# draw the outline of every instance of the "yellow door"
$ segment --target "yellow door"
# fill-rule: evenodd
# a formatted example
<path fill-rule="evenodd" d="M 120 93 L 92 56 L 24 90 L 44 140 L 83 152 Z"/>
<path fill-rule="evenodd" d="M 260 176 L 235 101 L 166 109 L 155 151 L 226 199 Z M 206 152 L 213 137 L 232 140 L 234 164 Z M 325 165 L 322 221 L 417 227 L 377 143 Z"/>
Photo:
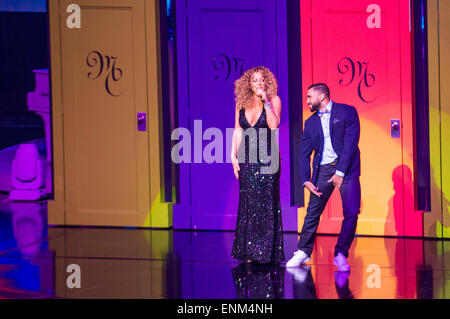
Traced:
<path fill-rule="evenodd" d="M 150 196 L 149 148 L 147 128 L 147 67 L 157 73 L 156 61 L 147 61 L 146 46 L 144 1 L 110 0 L 80 0 L 76 2 L 81 9 L 80 28 L 70 28 L 70 17 L 66 10 L 73 0 L 62 0 L 60 4 L 62 95 L 65 197 L 66 224 L 88 225 L 135 226 L 149 226 Z M 138 116 L 142 120 L 138 126 Z M 154 66 L 146 66 L 152 62 Z"/>

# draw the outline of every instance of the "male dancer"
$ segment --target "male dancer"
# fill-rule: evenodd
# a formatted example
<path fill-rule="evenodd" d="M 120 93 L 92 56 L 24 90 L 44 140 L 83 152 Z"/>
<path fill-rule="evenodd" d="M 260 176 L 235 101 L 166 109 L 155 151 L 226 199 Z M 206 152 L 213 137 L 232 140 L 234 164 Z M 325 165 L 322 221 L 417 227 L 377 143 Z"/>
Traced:
<path fill-rule="evenodd" d="M 330 98 L 330 92 L 326 84 L 317 83 L 310 86 L 307 93 L 307 103 L 314 114 L 305 121 L 305 127 L 301 142 L 301 155 L 300 162 L 302 183 L 311 193 L 306 215 L 298 244 L 299 249 L 287 263 L 285 267 L 297 267 L 309 261 L 313 248 L 316 232 L 321 215 L 334 189 L 338 188 L 341 195 L 344 217 L 334 253 L 334 263 L 340 271 L 349 271 L 350 267 L 347 261 L 348 252 L 355 234 L 361 199 L 361 191 L 359 178 L 360 174 L 360 152 L 358 146 L 360 131 L 359 119 L 356 109 L 351 106 L 334 102 Z M 311 177 L 310 157 L 314 149 L 315 154 L 313 161 L 313 172 Z"/>

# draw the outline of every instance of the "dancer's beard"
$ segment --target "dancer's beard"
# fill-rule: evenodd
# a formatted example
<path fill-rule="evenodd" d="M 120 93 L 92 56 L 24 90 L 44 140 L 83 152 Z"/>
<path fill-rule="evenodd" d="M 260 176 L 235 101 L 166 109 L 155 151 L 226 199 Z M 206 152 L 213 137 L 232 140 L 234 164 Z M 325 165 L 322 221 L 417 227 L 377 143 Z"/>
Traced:
<path fill-rule="evenodd" d="M 310 110 L 312 113 L 318 110 L 320 107 L 321 106 L 320 103 L 314 103 L 316 104 L 311 104 L 310 106 Z"/>

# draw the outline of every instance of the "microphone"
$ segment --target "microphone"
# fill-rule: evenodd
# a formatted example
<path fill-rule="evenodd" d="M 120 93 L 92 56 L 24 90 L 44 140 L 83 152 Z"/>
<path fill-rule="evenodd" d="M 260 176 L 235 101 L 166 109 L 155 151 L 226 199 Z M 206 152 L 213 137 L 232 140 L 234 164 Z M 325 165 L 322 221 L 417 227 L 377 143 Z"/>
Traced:
<path fill-rule="evenodd" d="M 257 93 L 258 97 L 260 97 L 261 100 L 264 104 L 265 102 L 265 100 L 262 94 L 263 90 L 261 88 L 257 88 Z"/>

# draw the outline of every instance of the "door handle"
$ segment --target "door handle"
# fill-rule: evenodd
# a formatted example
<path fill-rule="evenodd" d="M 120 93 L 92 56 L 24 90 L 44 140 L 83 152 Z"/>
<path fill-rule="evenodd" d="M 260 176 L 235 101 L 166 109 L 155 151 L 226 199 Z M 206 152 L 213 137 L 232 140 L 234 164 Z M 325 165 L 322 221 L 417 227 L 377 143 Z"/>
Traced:
<path fill-rule="evenodd" d="M 137 125 L 138 131 L 147 131 L 146 114 L 147 113 L 137 113 Z"/>
<path fill-rule="evenodd" d="M 391 119 L 391 137 L 394 138 L 400 138 L 400 132 L 401 124 L 399 119 Z"/>

